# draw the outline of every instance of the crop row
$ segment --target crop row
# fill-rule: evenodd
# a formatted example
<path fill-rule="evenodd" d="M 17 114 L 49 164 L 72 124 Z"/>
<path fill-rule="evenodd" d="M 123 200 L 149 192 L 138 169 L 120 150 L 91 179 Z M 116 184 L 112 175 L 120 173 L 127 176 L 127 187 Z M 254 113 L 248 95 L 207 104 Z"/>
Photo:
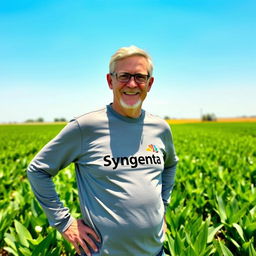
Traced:
<path fill-rule="evenodd" d="M 174 256 L 233 255 L 256 255 L 256 188 L 256 123 L 206 123 L 204 124 L 191 124 L 173 125 L 172 128 L 176 150 L 180 160 L 177 171 L 176 180 L 170 205 L 167 210 L 166 216 L 168 228 L 165 243 L 165 252 Z M 74 255 L 74 249 L 53 228 L 49 227 L 46 217 L 31 191 L 25 172 L 27 166 L 32 158 L 41 147 L 57 134 L 63 125 L 12 125 L 8 126 L 0 126 L 0 247 L 11 255 Z M 79 204 L 73 165 L 64 169 L 54 179 L 57 191 L 61 192 L 60 197 L 71 210 L 73 216 L 79 217 Z"/>

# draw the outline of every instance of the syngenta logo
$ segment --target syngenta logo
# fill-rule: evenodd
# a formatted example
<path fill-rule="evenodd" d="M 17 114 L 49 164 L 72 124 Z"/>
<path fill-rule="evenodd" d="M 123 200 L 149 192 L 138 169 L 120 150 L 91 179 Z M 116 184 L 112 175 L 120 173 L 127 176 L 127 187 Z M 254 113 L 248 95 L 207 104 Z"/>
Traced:
<path fill-rule="evenodd" d="M 150 146 L 149 144 L 146 150 L 146 151 L 150 151 L 153 152 L 158 153 L 159 150 L 158 150 L 157 146 L 156 146 L 152 144 L 150 144 Z"/>
<path fill-rule="evenodd" d="M 104 166 L 112 166 L 113 170 L 117 169 L 119 165 L 124 166 L 129 166 L 132 168 L 136 168 L 140 163 L 140 165 L 161 164 L 161 159 L 158 155 L 152 154 L 154 155 L 142 156 L 120 157 L 115 158 L 108 155 L 104 156 L 103 161 L 104 159 Z M 151 144 L 147 147 L 146 151 L 150 151 L 156 153 L 160 152 L 159 151 L 156 146 L 155 146 Z"/>

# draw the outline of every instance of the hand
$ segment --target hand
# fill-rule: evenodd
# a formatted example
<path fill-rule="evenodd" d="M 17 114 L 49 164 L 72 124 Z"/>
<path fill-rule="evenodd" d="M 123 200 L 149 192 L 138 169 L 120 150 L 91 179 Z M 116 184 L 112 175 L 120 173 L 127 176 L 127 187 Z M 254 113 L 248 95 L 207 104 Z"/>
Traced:
<path fill-rule="evenodd" d="M 95 252 L 99 251 L 95 243 L 90 237 L 89 235 L 91 235 L 96 241 L 100 242 L 100 240 L 95 231 L 86 225 L 84 223 L 82 219 L 80 219 L 72 222 L 72 223 L 68 228 L 66 231 L 62 232 L 62 236 L 73 245 L 76 251 L 80 256 L 82 254 L 81 253 L 79 249 L 79 246 L 81 246 L 86 254 L 87 255 L 91 256 L 90 249 L 89 251 L 88 244 Z"/>

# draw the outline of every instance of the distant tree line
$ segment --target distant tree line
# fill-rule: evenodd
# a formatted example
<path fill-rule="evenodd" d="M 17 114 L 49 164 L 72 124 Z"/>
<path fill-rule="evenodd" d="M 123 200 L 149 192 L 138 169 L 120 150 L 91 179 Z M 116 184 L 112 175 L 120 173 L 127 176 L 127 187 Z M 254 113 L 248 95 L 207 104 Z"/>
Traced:
<path fill-rule="evenodd" d="M 203 114 L 201 117 L 201 120 L 204 121 L 217 121 L 217 118 L 215 114 L 213 113 L 205 113 L 207 114 Z M 165 120 L 175 119 L 177 118 L 171 118 L 171 117 L 167 115 L 165 116 L 164 117 Z"/>
<path fill-rule="evenodd" d="M 66 122 L 66 119 L 64 118 L 54 118 L 54 122 Z"/>
<path fill-rule="evenodd" d="M 44 122 L 44 118 L 40 117 L 36 119 L 28 119 L 24 122 L 27 123 L 42 123 Z M 63 118 L 54 118 L 54 122 L 66 122 L 66 119 L 62 117 Z"/>
<path fill-rule="evenodd" d="M 40 117 L 36 119 L 28 119 L 24 122 L 27 123 L 32 123 L 37 122 L 41 123 L 45 121 L 44 120 L 42 117 Z"/>

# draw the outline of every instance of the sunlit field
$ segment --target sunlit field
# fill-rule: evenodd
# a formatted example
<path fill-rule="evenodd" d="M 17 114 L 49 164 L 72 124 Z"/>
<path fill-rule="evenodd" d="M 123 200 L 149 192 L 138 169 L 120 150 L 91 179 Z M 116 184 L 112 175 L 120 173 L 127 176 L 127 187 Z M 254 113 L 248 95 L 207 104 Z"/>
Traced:
<path fill-rule="evenodd" d="M 256 188 L 256 122 L 197 122 L 199 123 L 171 124 L 176 150 L 180 160 L 177 170 L 176 181 L 170 204 L 167 211 L 167 220 L 168 228 L 164 245 L 166 253 L 174 256 L 227 255 L 256 255 Z M 39 150 L 64 127 L 64 124 L 45 124 L 41 125 L 0 125 L 0 248 L 0 255 L 74 255 L 74 250 L 68 243 L 64 241 L 59 233 L 49 226 L 45 216 L 33 195 L 27 179 L 25 170 L 30 161 Z M 70 208 L 74 217 L 80 217 L 78 198 L 73 165 L 69 165 L 54 178 L 56 188 L 65 204 Z"/>

